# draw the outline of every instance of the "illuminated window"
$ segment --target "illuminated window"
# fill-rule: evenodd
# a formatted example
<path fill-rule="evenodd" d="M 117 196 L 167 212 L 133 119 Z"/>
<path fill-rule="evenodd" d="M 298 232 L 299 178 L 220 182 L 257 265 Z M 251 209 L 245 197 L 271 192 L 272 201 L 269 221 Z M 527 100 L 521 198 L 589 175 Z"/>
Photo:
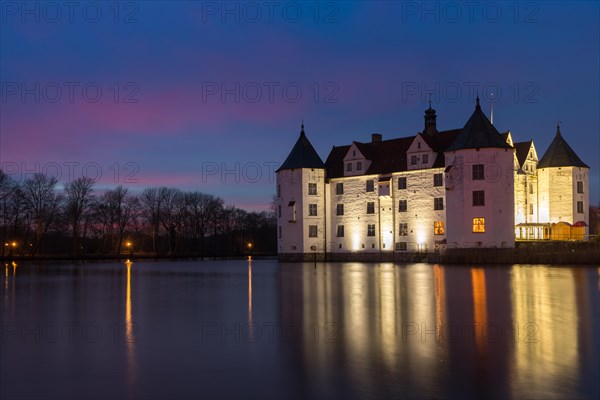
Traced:
<path fill-rule="evenodd" d="M 483 180 L 484 178 L 484 165 L 482 164 L 474 164 L 472 167 L 472 179 L 475 180 Z"/>
<path fill-rule="evenodd" d="M 337 183 L 336 186 L 336 194 L 339 195 L 343 194 L 344 192 L 344 188 L 343 183 Z"/>
<path fill-rule="evenodd" d="M 317 184 L 315 183 L 309 183 L 308 186 L 308 194 L 311 195 L 317 195 Z"/>
<path fill-rule="evenodd" d="M 373 192 L 374 190 L 374 180 L 369 180 L 367 181 L 366 182 L 366 191 L 369 192 Z"/>
<path fill-rule="evenodd" d="M 485 231 L 485 218 L 473 218 L 473 233 L 484 233 Z"/>
<path fill-rule="evenodd" d="M 444 222 L 442 221 L 434 221 L 434 234 L 437 235 L 444 235 L 445 233 L 445 229 Z"/>
<path fill-rule="evenodd" d="M 338 225 L 337 228 L 337 237 L 344 237 L 344 225 Z"/>
<path fill-rule="evenodd" d="M 343 215 L 344 215 L 344 205 L 342 204 L 337 204 L 336 209 L 336 215 L 340 216 Z"/>
<path fill-rule="evenodd" d="M 577 192 L 578 194 L 582 194 L 584 193 L 583 186 L 583 182 L 581 181 L 577 181 Z"/>
<path fill-rule="evenodd" d="M 534 211 L 533 206 L 533 204 L 529 204 L 529 214 L 532 215 L 533 215 Z"/>
<path fill-rule="evenodd" d="M 428 154 L 424 154 L 422 158 L 422 162 L 423 164 L 427 164 L 428 162 Z"/>
<path fill-rule="evenodd" d="M 407 200 L 399 200 L 399 212 L 407 212 Z"/>
<path fill-rule="evenodd" d="M 443 177 L 442 173 L 436 173 L 438 174 L 434 174 L 434 187 L 444 186 L 443 185 Z"/>
<path fill-rule="evenodd" d="M 317 204 L 309 204 L 309 216 L 317 216 Z"/>
<path fill-rule="evenodd" d="M 407 236 L 408 234 L 408 223 L 399 223 L 399 236 Z"/>
<path fill-rule="evenodd" d="M 473 197 L 473 206 L 484 206 L 485 204 L 485 192 L 483 191 L 473 191 L 472 195 Z"/>
<path fill-rule="evenodd" d="M 375 226 L 374 224 L 370 224 L 369 223 L 368 228 L 367 236 L 375 236 Z"/>
<path fill-rule="evenodd" d="M 434 198 L 434 210 L 442 210 L 444 209 L 443 198 L 441 197 L 437 198 Z"/>
<path fill-rule="evenodd" d="M 367 214 L 374 214 L 374 202 L 367 202 Z"/>
<path fill-rule="evenodd" d="M 577 201 L 577 213 L 584 213 L 584 210 L 583 201 Z"/>
<path fill-rule="evenodd" d="M 399 177 L 398 180 L 398 188 L 399 190 L 406 189 L 407 187 L 407 178 L 405 177 Z"/>
<path fill-rule="evenodd" d="M 356 170 L 359 171 L 363 170 L 362 169 L 362 162 L 358 161 L 357 164 Z"/>
<path fill-rule="evenodd" d="M 318 237 L 317 230 L 317 225 L 309 225 L 309 237 L 314 238 Z"/>

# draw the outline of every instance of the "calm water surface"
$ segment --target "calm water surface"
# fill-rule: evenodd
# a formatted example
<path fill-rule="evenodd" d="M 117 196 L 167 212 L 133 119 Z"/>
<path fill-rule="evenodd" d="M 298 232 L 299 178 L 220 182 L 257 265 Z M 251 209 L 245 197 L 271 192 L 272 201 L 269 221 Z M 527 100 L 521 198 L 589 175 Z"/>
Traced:
<path fill-rule="evenodd" d="M 414 264 L 403 265 L 346 263 L 290 264 L 258 260 L 249 265 L 247 261 L 138 261 L 131 263 L 24 263 L 4 265 L 0 297 L 1 326 L 0 398 L 456 398 L 600 398 L 600 267 L 509 266 L 479 267 Z"/>

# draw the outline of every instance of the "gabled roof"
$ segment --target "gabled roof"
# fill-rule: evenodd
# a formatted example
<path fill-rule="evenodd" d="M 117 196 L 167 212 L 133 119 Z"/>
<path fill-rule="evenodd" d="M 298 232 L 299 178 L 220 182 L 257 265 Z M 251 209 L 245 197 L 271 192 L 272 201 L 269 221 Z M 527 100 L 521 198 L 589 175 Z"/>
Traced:
<path fill-rule="evenodd" d="M 365 175 L 378 174 L 385 174 L 407 170 L 407 152 L 414 140 L 416 136 L 411 136 L 407 137 L 368 143 L 353 142 L 364 156 L 372 162 L 366 172 L 365 170 Z M 336 178 L 344 176 L 344 164 L 343 160 L 351 146 L 347 145 L 345 146 L 333 147 L 326 161 L 327 178 Z M 456 138 L 460 131 L 459 129 L 440 132 L 430 135 L 422 135 L 429 146 L 436 152 L 443 152 L 448 145 Z M 442 167 L 444 162 L 444 155 L 439 153 L 434 162 L 434 167 Z"/>
<path fill-rule="evenodd" d="M 571 166 L 589 168 L 577 155 L 564 139 L 561 134 L 560 130 L 560 126 L 557 126 L 556 136 L 538 163 L 537 168 L 560 167 Z"/>
<path fill-rule="evenodd" d="M 516 150 L 516 154 L 519 165 L 521 168 L 526 160 L 532 145 L 534 141 L 530 140 L 525 142 L 520 142 L 514 143 L 514 146 Z"/>
<path fill-rule="evenodd" d="M 485 115 L 481 109 L 479 102 L 479 98 L 477 98 L 475 110 L 459 134 L 451 145 L 445 151 L 451 151 L 463 149 L 478 148 L 512 148 Z"/>
<path fill-rule="evenodd" d="M 275 172 L 286 169 L 309 168 L 316 168 L 321 169 L 325 168 L 325 165 L 306 136 L 304 130 L 304 125 L 302 124 L 300 136 L 285 161 Z"/>

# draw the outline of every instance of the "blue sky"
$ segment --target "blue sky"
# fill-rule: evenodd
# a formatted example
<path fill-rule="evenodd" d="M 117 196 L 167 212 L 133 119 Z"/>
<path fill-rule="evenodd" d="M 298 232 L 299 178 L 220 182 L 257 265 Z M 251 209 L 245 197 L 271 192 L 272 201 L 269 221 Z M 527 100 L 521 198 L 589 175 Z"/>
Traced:
<path fill-rule="evenodd" d="M 441 130 L 462 127 L 473 110 L 475 90 L 482 96 L 482 105 L 488 114 L 494 100 L 494 124 L 502 131 L 510 129 L 516 141 L 534 139 L 540 158 L 554 136 L 558 120 L 564 137 L 590 167 L 591 203 L 600 203 L 600 29 L 600 7 L 597 2 L 219 2 L 194 1 L 159 2 L 95 2 L 51 2 L 1 2 L 0 77 L 2 84 L 0 118 L 0 164 L 18 180 L 37 170 L 57 175 L 64 181 L 71 176 L 100 176 L 99 189 L 123 184 L 135 192 L 149 186 L 165 185 L 211 193 L 223 197 L 227 203 L 255 210 L 267 209 L 274 191 L 273 170 L 283 161 L 296 140 L 302 118 L 308 136 L 324 160 L 332 146 L 370 140 L 370 133 L 379 132 L 386 138 L 409 136 L 422 129 L 424 112 L 430 92 Z"/>

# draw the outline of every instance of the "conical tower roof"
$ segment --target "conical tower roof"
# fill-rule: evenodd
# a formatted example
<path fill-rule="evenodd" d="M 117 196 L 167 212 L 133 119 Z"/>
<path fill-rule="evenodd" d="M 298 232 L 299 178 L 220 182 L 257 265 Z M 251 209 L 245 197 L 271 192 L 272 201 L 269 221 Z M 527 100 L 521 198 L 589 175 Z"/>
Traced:
<path fill-rule="evenodd" d="M 562 167 L 571 166 L 589 168 L 577 155 L 574 150 L 570 147 L 561 134 L 559 124 L 557 126 L 556 136 L 538 163 L 537 168 Z"/>
<path fill-rule="evenodd" d="M 451 151 L 463 149 L 480 148 L 512 148 L 502 136 L 485 115 L 482 110 L 479 103 L 479 98 L 477 97 L 475 110 L 452 144 L 445 151 Z"/>
<path fill-rule="evenodd" d="M 276 172 L 287 169 L 312 168 L 324 169 L 325 165 L 306 136 L 303 123 L 302 123 L 300 135 L 295 145 L 282 165 L 278 168 Z"/>

